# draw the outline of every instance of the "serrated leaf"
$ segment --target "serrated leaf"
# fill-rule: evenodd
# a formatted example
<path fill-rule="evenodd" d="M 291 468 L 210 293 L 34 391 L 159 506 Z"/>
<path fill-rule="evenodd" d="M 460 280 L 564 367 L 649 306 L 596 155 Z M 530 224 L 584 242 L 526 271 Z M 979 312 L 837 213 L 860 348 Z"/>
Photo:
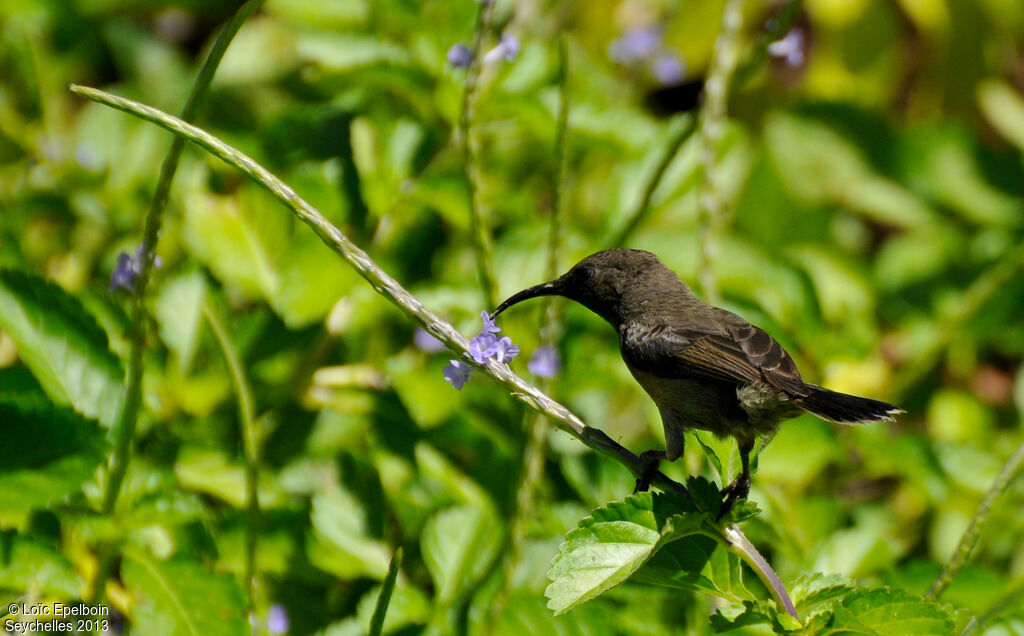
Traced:
<path fill-rule="evenodd" d="M 3 424 L 3 442 L 0 446 L 0 510 L 7 512 L 22 512 L 52 504 L 79 490 L 86 481 L 90 479 L 106 454 L 106 435 L 95 423 L 68 409 L 57 409 L 48 404 L 22 405 L 0 404 L 0 420 Z"/>
<path fill-rule="evenodd" d="M 780 613 L 773 601 L 767 600 L 760 601 L 748 601 L 727 606 L 716 611 L 710 618 L 710 625 L 715 632 L 723 632 L 754 625 L 770 625 L 776 633 L 796 630 L 804 627 L 797 620 L 784 612 Z"/>
<path fill-rule="evenodd" d="M 868 628 L 881 635 L 896 634 L 903 636 L 943 636 L 951 633 L 954 626 L 953 618 L 948 608 L 937 603 L 925 601 L 902 590 L 886 588 L 876 588 L 864 590 L 855 590 L 842 599 L 841 606 L 845 612 L 836 612 L 835 627 L 843 627 L 852 615 L 855 623 L 848 623 L 851 628 L 862 626 Z"/>
<path fill-rule="evenodd" d="M 592 599 L 638 573 L 646 563 L 653 564 L 639 579 L 649 583 L 718 592 L 714 578 L 722 582 L 739 573 L 738 558 L 727 555 L 737 563 L 720 562 L 715 549 L 707 544 L 710 538 L 696 535 L 708 529 L 709 514 L 694 510 L 691 503 L 664 493 L 640 493 L 594 510 L 591 516 L 581 521 L 579 527 L 568 534 L 548 573 L 551 583 L 545 591 L 549 608 L 557 614 L 566 612 Z M 715 561 L 710 571 L 704 568 L 713 557 Z M 713 571 L 713 578 L 705 576 Z"/>
<path fill-rule="evenodd" d="M 462 505 L 444 509 L 433 516 L 425 524 L 421 538 L 421 548 L 424 560 L 436 586 L 436 602 L 447 604 L 458 598 L 460 594 L 469 589 L 486 573 L 490 564 L 497 554 L 501 539 L 500 525 L 494 523 L 496 514 L 488 508 L 474 505 Z"/>
<path fill-rule="evenodd" d="M 826 575 L 819 573 L 800 576 L 791 586 L 789 592 L 791 599 L 801 614 L 815 606 L 837 598 L 853 590 L 855 585 L 852 581 L 839 575 Z"/>
<path fill-rule="evenodd" d="M 133 633 L 152 634 L 163 634 L 167 636 L 231 636 L 248 634 L 250 630 L 246 616 L 246 607 L 242 590 L 233 577 L 209 572 L 196 562 L 181 557 L 162 562 L 140 552 L 124 557 L 121 571 L 123 580 L 133 599 L 131 614 Z"/>
<path fill-rule="evenodd" d="M 116 417 L 123 394 L 123 373 L 118 358 L 110 351 L 106 334 L 75 297 L 42 277 L 21 271 L 0 268 L 0 326 L 15 342 L 21 357 L 51 399 L 60 406 L 70 406 L 87 417 L 96 419 L 109 427 Z"/>

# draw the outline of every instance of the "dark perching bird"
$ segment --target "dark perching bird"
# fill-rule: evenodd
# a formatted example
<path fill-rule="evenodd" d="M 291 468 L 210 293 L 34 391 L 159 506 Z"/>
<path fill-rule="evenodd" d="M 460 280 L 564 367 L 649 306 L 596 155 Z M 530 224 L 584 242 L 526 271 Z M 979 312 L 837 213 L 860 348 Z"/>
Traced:
<path fill-rule="evenodd" d="M 737 440 L 743 471 L 723 492 L 722 515 L 750 492 L 749 456 L 757 437 L 775 432 L 781 422 L 806 411 L 828 421 L 850 424 L 893 420 L 903 410 L 886 402 L 839 393 L 804 382 L 792 358 L 770 335 L 731 312 L 705 304 L 651 252 L 628 249 L 603 250 L 584 259 L 558 279 L 523 290 L 507 299 L 492 313 L 493 318 L 516 303 L 539 296 L 560 295 L 580 303 L 609 322 L 618 333 L 621 354 L 632 375 L 655 402 L 662 416 L 667 450 L 642 453 L 644 469 L 637 481 L 637 490 L 646 490 L 662 459 L 675 460 L 684 453 L 684 431 L 691 428 L 709 431 L 719 437 L 732 436 Z"/>

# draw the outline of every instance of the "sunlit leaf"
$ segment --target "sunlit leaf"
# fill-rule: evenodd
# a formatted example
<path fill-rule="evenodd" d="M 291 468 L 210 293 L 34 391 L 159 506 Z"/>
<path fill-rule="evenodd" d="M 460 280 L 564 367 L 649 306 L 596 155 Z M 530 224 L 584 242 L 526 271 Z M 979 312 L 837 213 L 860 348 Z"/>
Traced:
<path fill-rule="evenodd" d="M 436 587 L 436 601 L 443 604 L 450 603 L 467 591 L 486 573 L 491 562 L 496 557 L 502 535 L 493 510 L 475 505 L 462 505 L 443 509 L 426 522 L 421 538 L 421 548 L 424 560 Z"/>
<path fill-rule="evenodd" d="M 44 278 L 29 273 L 5 269 L 0 272 L 0 326 L 16 343 L 20 355 L 51 399 L 57 404 L 70 406 L 87 417 L 94 418 L 108 426 L 112 424 L 118 411 L 123 391 L 123 373 L 118 359 L 110 352 L 106 335 L 77 299 Z"/>

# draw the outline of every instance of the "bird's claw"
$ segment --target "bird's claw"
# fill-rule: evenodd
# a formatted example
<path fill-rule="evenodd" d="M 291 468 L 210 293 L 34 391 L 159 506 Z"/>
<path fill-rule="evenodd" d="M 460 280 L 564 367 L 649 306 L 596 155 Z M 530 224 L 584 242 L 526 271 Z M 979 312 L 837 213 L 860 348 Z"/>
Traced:
<path fill-rule="evenodd" d="M 739 500 L 746 499 L 749 494 L 751 483 L 750 477 L 746 474 L 742 474 L 720 492 L 724 500 L 716 520 L 722 520 Z"/>
<path fill-rule="evenodd" d="M 665 459 L 666 454 L 665 451 L 655 450 L 648 450 L 640 454 L 641 470 L 641 474 L 637 477 L 634 490 L 634 494 L 647 491 L 658 471 L 661 461 Z"/>

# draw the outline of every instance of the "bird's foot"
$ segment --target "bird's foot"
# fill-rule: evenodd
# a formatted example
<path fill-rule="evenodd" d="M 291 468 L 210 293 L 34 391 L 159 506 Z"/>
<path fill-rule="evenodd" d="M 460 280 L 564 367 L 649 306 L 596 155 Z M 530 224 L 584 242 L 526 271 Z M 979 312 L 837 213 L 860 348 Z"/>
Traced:
<path fill-rule="evenodd" d="M 659 450 L 648 450 L 640 454 L 641 470 L 641 474 L 637 477 L 635 486 L 634 493 L 644 492 L 648 490 L 654 477 L 657 475 L 660 464 L 666 457 L 666 452 Z"/>
<path fill-rule="evenodd" d="M 751 480 L 749 474 L 741 473 L 734 481 L 721 491 L 721 495 L 724 499 L 716 520 L 720 520 L 727 514 L 738 501 L 747 498 L 751 485 Z"/>

